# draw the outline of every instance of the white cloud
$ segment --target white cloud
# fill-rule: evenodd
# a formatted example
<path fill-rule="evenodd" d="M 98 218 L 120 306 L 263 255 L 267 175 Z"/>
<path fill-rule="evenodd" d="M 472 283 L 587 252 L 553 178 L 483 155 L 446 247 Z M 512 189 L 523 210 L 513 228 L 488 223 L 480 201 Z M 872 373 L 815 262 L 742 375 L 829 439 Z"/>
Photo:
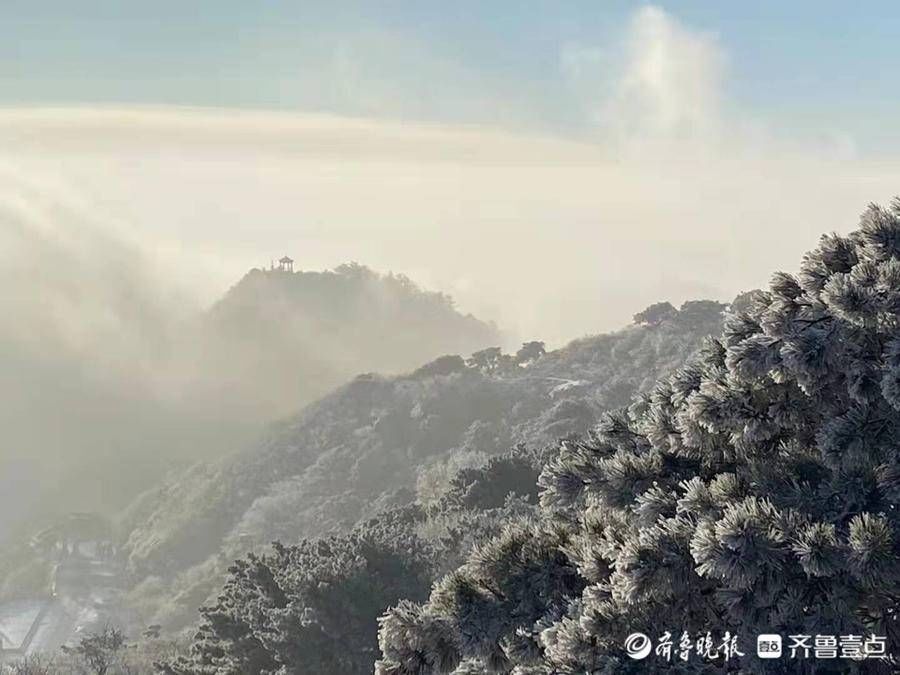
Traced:
<path fill-rule="evenodd" d="M 634 12 L 619 40 L 601 47 L 590 44 L 565 44 L 560 48 L 559 70 L 583 105 L 583 114 L 597 140 L 620 154 L 652 163 L 662 158 L 692 156 L 710 162 L 710 155 L 722 157 L 759 157 L 774 152 L 813 153 L 821 157 L 844 160 L 856 157 L 857 149 L 854 139 L 847 131 L 831 128 L 802 130 L 803 143 L 798 142 L 777 125 L 730 103 L 727 96 L 730 75 L 728 53 L 716 34 L 687 26 L 658 6 L 648 6 Z"/>
<path fill-rule="evenodd" d="M 672 137 L 693 137 L 716 132 L 721 112 L 721 88 L 725 61 L 723 53 L 714 36 L 691 30 L 657 7 L 647 7 L 637 12 L 633 19 L 626 45 L 626 62 L 610 106 L 609 116 L 613 124 L 625 124 L 632 133 Z"/>
<path fill-rule="evenodd" d="M 773 268 L 793 266 L 822 231 L 850 228 L 866 202 L 891 198 L 898 178 L 897 162 L 832 161 L 830 151 L 788 148 L 761 137 L 750 154 L 742 141 L 707 153 L 663 151 L 652 145 L 647 152 L 618 153 L 601 143 L 568 141 L 482 129 L 280 113 L 169 109 L 78 109 L 0 110 L 0 146 L 13 170 L 0 180 L 31 178 L 30 200 L 43 191 L 78 196 L 78 217 L 57 209 L 50 214 L 53 229 L 76 243 L 93 220 L 135 245 L 156 277 L 191 287 L 205 300 L 213 299 L 248 268 L 288 252 L 307 270 L 357 260 L 379 269 L 405 272 L 427 285 L 454 293 L 463 309 L 489 317 L 524 337 L 542 337 L 553 342 L 619 326 L 645 305 L 665 297 L 675 302 L 700 296 L 723 298 L 764 282 Z"/>
<path fill-rule="evenodd" d="M 560 70 L 586 103 L 586 113 L 608 141 L 695 140 L 717 134 L 722 120 L 722 88 L 726 59 L 723 51 L 714 35 L 692 30 L 658 7 L 649 6 L 635 12 L 620 43 L 601 48 L 593 45 L 563 44 L 560 55 Z"/>
<path fill-rule="evenodd" d="M 702 296 L 724 299 L 763 283 L 773 269 L 793 267 L 821 232 L 851 228 L 865 203 L 892 197 L 900 174 L 898 161 L 865 162 L 847 135 L 830 129 L 811 145 L 783 142 L 757 120 L 734 115 L 724 99 L 727 56 L 715 36 L 691 29 L 655 6 L 636 11 L 618 46 L 564 45 L 559 66 L 601 122 L 599 134 L 577 141 L 472 126 L 428 124 L 300 113 L 168 108 L 29 108 L 0 110 L 0 148 L 16 175 L 53 192 L 64 187 L 84 203 L 79 212 L 101 220 L 137 246 L 157 276 L 194 288 L 201 299 L 210 301 L 247 269 L 289 252 L 303 268 L 322 268 L 350 260 L 405 273 L 427 285 L 455 294 L 462 308 L 495 320 L 523 338 L 539 337 L 554 342 L 619 326 L 644 305 L 664 298 L 676 302 Z M 53 226 L 77 236 L 86 219 L 60 216 Z"/>

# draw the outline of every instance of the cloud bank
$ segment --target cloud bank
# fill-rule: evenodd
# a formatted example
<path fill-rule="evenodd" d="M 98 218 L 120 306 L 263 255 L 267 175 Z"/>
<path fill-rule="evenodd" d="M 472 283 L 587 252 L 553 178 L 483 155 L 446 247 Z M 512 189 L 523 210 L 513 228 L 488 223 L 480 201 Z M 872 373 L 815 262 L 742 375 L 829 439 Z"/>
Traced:
<path fill-rule="evenodd" d="M 888 199 L 895 190 L 898 162 L 853 157 L 852 138 L 830 129 L 820 143 L 806 145 L 780 137 L 778 130 L 739 113 L 727 100 L 728 56 L 716 36 L 689 28 L 661 9 L 649 6 L 635 12 L 618 45 L 561 45 L 559 67 L 582 102 L 588 134 L 568 139 L 474 126 L 432 125 L 298 113 L 170 108 L 29 108 L 0 110 L 0 147 L 9 168 L 3 175 L 64 191 L 86 205 L 86 215 L 117 226 L 117 236 L 128 238 L 163 278 L 191 291 L 202 302 L 209 302 L 249 267 L 289 252 L 303 269 L 329 267 L 350 259 L 401 272 L 457 297 L 463 308 L 495 320 L 520 337 L 540 336 L 554 342 L 622 325 L 636 309 L 664 297 L 676 302 L 698 296 L 726 297 L 762 282 L 769 269 L 790 262 L 823 230 L 849 228 L 867 201 Z M 56 229 L 78 239 L 84 219 L 76 223 L 57 218 Z"/>

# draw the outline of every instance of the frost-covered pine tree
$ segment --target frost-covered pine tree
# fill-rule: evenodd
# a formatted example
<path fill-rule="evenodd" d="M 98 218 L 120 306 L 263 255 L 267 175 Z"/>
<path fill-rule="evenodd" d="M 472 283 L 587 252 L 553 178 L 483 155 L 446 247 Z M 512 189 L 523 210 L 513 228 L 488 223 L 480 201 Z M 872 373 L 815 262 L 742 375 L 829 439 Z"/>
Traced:
<path fill-rule="evenodd" d="M 502 537 L 476 550 L 465 565 L 436 584 L 426 605 L 401 604 L 381 618 L 379 673 L 395 675 L 459 672 L 513 672 L 518 674 L 664 672 L 895 672 L 898 664 L 890 660 L 758 660 L 755 640 L 758 633 L 886 636 L 888 653 L 900 654 L 900 510 L 900 201 L 886 209 L 871 205 L 849 236 L 827 235 L 803 260 L 798 274 L 775 273 L 768 290 L 754 294 L 728 317 L 724 331 L 693 360 L 624 410 L 605 415 L 587 441 L 566 443 L 540 476 L 542 523 L 509 529 Z M 731 633 L 739 638 L 745 657 L 666 662 L 654 655 L 640 662 L 627 657 L 622 643 L 634 631 L 657 637 L 664 633 Z"/>
<path fill-rule="evenodd" d="M 378 615 L 401 598 L 425 598 L 431 576 L 431 553 L 415 535 L 416 516 L 411 508 L 399 508 L 384 513 L 347 535 L 302 541 L 289 547 L 276 542 L 265 555 L 249 555 L 232 564 L 226 584 L 214 603 L 200 610 L 202 617 L 188 654 L 158 665 L 159 671 L 173 675 L 317 675 L 328 673 L 351 675 L 370 672 L 377 655 L 376 622 Z"/>

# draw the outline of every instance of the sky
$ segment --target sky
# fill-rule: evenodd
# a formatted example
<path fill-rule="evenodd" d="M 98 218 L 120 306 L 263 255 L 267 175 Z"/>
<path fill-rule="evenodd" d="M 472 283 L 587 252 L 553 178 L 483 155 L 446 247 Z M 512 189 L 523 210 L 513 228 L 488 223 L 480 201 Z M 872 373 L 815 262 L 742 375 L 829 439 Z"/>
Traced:
<path fill-rule="evenodd" d="M 44 103 L 130 103 L 265 108 L 535 128 L 561 133 L 578 133 L 590 124 L 590 102 L 565 67 L 566 55 L 578 50 L 591 52 L 599 69 L 613 60 L 623 29 L 647 5 L 620 1 L 528 2 L 360 2 L 266 3 L 226 0 L 215 2 L 158 2 L 10 0 L 0 4 L 0 101 L 8 105 Z M 684 0 L 655 6 L 697 32 L 714 37 L 726 50 L 730 76 L 724 86 L 731 105 L 782 125 L 786 133 L 846 133 L 872 151 L 897 142 L 885 128 L 898 114 L 897 83 L 895 38 L 900 27 L 900 13 L 893 2 L 875 0 L 857 8 L 831 1 L 728 3 Z"/>
<path fill-rule="evenodd" d="M 896 49 L 900 10 L 888 2 L 866 3 L 864 11 L 836 2 L 677 3 L 579 2 L 331 2 L 325 3 L 16 1 L 0 3 L 0 208 L 19 229 L 4 251 L 8 260 L 36 260 L 47 241 L 77 258 L 79 271 L 95 264 L 97 279 L 123 274 L 120 255 L 140 262 L 142 279 L 153 279 L 153 291 L 207 305 L 247 270 L 288 252 L 304 270 L 331 267 L 349 260 L 407 274 L 423 285 L 453 294 L 462 309 L 495 321 L 515 340 L 542 338 L 553 344 L 627 324 L 632 314 L 656 300 L 721 299 L 763 284 L 775 269 L 792 269 L 821 232 L 850 230 L 867 202 L 891 199 L 900 177 Z M 66 335 L 84 335 L 67 316 Z"/>

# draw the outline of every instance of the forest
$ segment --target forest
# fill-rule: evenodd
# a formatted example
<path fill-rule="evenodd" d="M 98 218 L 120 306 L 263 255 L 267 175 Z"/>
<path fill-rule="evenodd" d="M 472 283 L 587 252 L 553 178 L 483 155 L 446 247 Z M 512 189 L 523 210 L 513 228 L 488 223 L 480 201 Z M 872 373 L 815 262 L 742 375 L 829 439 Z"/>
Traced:
<path fill-rule="evenodd" d="M 128 594 L 152 629 L 130 642 L 114 629 L 84 638 L 62 656 L 89 672 L 130 672 L 147 664 L 162 673 L 375 673 L 386 675 L 695 672 L 892 672 L 898 593 L 897 511 L 900 469 L 895 440 L 900 432 L 900 203 L 867 209 L 856 232 L 823 236 L 794 273 L 776 272 L 767 289 L 745 293 L 727 306 L 709 301 L 654 305 L 635 315 L 634 325 L 615 333 L 579 340 L 553 352 L 532 341 L 511 355 L 491 347 L 466 358 L 446 355 L 398 378 L 363 375 L 278 425 L 257 446 L 217 464 L 200 465 L 137 499 L 115 526 L 133 588 Z M 763 632 L 861 636 L 857 658 L 761 665 L 748 640 Z M 728 631 L 724 647 L 681 642 L 682 649 L 697 649 L 694 661 L 658 651 L 640 662 L 625 647 L 629 634 L 688 636 Z"/>
<path fill-rule="evenodd" d="M 114 672 L 276 672 L 292 656 L 254 644 L 275 625 L 293 625 L 280 647 L 305 656 L 285 672 L 343 673 L 372 671 L 378 650 L 378 617 L 401 599 L 425 601 L 430 585 L 462 563 L 475 546 L 498 536 L 510 522 L 538 518 L 538 479 L 542 466 L 559 451 L 559 438 L 577 439 L 589 431 L 602 411 L 624 406 L 636 392 L 649 391 L 658 377 L 675 369 L 709 337 L 721 330 L 724 303 L 692 300 L 677 308 L 663 302 L 635 315 L 633 325 L 614 333 L 583 338 L 549 352 L 541 341 L 527 342 L 510 354 L 491 346 L 466 356 L 443 355 L 399 377 L 365 374 L 274 425 L 247 449 L 218 461 L 200 461 L 174 473 L 134 500 L 109 523 L 122 588 L 115 594 L 115 625 L 96 625 L 86 649 Z M 35 553 L 33 541 L 27 556 L 7 560 L 5 597 L 38 592 L 53 580 L 52 555 Z M 292 606 L 291 615 L 261 617 L 259 601 L 244 595 L 264 577 L 284 586 L 279 595 Z M 94 672 L 85 654 L 70 650 L 59 654 L 34 656 L 30 667 Z M 237 287 L 250 298 L 237 303 L 233 290 L 212 314 L 261 312 L 246 279 Z"/>

